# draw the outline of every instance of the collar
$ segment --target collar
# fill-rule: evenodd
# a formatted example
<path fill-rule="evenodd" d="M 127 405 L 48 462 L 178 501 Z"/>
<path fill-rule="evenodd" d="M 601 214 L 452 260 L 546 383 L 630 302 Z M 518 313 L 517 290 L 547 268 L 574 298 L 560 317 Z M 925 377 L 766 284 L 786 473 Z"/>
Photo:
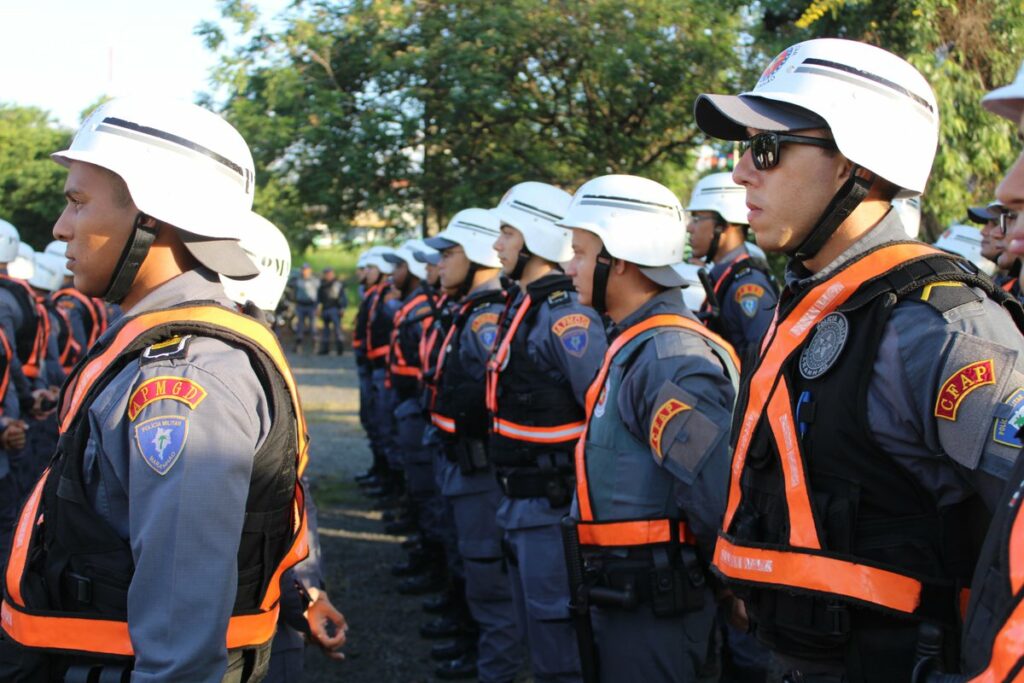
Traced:
<path fill-rule="evenodd" d="M 666 314 L 682 315 L 691 318 L 695 318 L 683 301 L 680 288 L 670 288 L 651 298 L 635 311 L 630 314 L 620 322 L 612 324 L 610 328 L 610 339 L 642 321 L 655 315 Z"/>
<path fill-rule="evenodd" d="M 851 245 L 835 259 L 820 271 L 812 274 L 801 263 L 791 260 L 786 268 L 785 277 L 786 287 L 794 293 L 801 291 L 830 277 L 836 270 L 867 252 L 881 245 L 892 242 L 908 241 L 906 233 L 896 211 L 891 210 L 868 232 Z"/>
<path fill-rule="evenodd" d="M 125 313 L 126 317 L 157 310 L 169 308 L 188 302 L 211 301 L 233 310 L 237 308 L 226 295 L 218 275 L 205 267 L 198 266 L 193 269 L 185 272 L 160 285 L 144 297 Z"/>

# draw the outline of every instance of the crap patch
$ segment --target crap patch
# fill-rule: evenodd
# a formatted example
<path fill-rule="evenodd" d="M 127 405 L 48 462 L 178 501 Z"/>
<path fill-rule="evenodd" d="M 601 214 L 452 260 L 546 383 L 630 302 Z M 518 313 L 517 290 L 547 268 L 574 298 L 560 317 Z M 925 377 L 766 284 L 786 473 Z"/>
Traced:
<path fill-rule="evenodd" d="M 552 325 L 552 332 L 559 337 L 561 343 L 568 353 L 575 357 L 582 357 L 589 343 L 589 337 L 587 331 L 591 323 L 590 318 L 582 314 L 571 314 L 562 317 Z"/>
<path fill-rule="evenodd" d="M 185 404 L 194 410 L 207 396 L 206 390 L 196 382 L 182 377 L 168 376 L 161 376 L 147 380 L 138 386 L 132 394 L 128 404 L 128 416 L 130 420 L 134 421 L 145 407 L 157 401 L 167 399 L 174 400 Z"/>
<path fill-rule="evenodd" d="M 159 475 L 164 476 L 175 463 L 183 450 L 188 434 L 188 419 L 180 416 L 160 416 L 141 421 L 134 429 L 135 440 L 145 462 Z"/>
<path fill-rule="evenodd" d="M 1003 402 L 1010 410 L 1009 417 L 995 419 L 993 430 L 993 440 L 998 443 L 1015 448 L 1020 448 L 1024 443 L 1015 436 L 1018 430 L 1024 426 L 1024 388 L 1018 388 Z"/>
<path fill-rule="evenodd" d="M 760 299 L 765 293 L 764 288 L 757 284 L 749 283 L 743 285 L 738 288 L 734 296 L 736 302 L 740 304 L 741 309 L 746 316 L 752 318 L 757 315 Z"/>
<path fill-rule="evenodd" d="M 471 331 L 476 334 L 481 342 L 486 348 L 490 348 L 494 345 L 497 335 L 498 313 L 484 313 L 477 316 L 473 321 L 471 325 Z"/>
<path fill-rule="evenodd" d="M 663 458 L 661 441 L 665 427 L 674 416 L 691 408 L 692 407 L 674 398 L 668 400 L 658 408 L 652 421 L 649 438 L 649 442 L 653 450 L 659 458 Z"/>
<path fill-rule="evenodd" d="M 938 393 L 934 411 L 934 416 L 948 420 L 955 421 L 959 405 L 967 395 L 979 387 L 995 383 L 995 376 L 993 358 L 972 363 L 958 370 L 943 383 Z"/>
<path fill-rule="evenodd" d="M 760 77 L 757 86 L 760 86 L 771 82 L 777 73 L 797 50 L 797 46 L 793 46 L 786 49 L 775 58 L 764 71 Z"/>

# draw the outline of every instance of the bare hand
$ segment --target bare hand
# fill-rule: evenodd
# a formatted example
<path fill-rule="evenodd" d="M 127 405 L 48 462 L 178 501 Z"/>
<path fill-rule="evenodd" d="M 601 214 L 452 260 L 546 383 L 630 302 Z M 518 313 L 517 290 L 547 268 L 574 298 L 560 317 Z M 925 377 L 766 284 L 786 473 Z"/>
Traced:
<path fill-rule="evenodd" d="M 346 642 L 348 626 L 344 615 L 333 606 L 325 592 L 317 591 L 315 599 L 308 608 L 305 614 L 310 630 L 311 638 L 322 650 L 329 657 L 336 660 L 341 660 L 345 658 L 340 649 Z M 328 624 L 333 624 L 334 636 L 329 635 Z"/>
<path fill-rule="evenodd" d="M 738 598 L 733 597 L 731 600 L 729 618 L 730 624 L 743 633 L 749 632 L 750 624 L 749 618 L 743 601 Z"/>
<path fill-rule="evenodd" d="M 5 418 L 3 425 L 4 429 L 0 436 L 0 448 L 7 450 L 20 450 L 25 446 L 27 425 L 22 421 Z"/>

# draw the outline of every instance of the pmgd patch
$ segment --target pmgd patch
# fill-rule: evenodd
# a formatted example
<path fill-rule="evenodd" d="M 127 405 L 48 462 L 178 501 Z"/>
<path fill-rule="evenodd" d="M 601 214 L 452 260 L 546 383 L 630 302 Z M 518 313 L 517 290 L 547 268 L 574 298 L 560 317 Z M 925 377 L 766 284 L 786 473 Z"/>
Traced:
<path fill-rule="evenodd" d="M 552 326 L 552 331 L 560 340 L 562 345 L 571 356 L 582 357 L 586 350 L 589 343 L 588 329 L 591 322 L 590 318 L 583 314 L 570 314 L 558 319 Z"/>
<path fill-rule="evenodd" d="M 741 309 L 746 316 L 751 318 L 755 317 L 758 311 L 761 297 L 765 294 L 764 288 L 757 284 L 749 283 L 738 287 L 734 296 L 735 301 L 740 305 Z"/>
<path fill-rule="evenodd" d="M 174 400 L 188 405 L 190 409 L 195 409 L 207 396 L 206 390 L 196 382 L 182 377 L 170 376 L 159 376 L 145 381 L 138 386 L 132 394 L 128 403 L 128 417 L 133 422 L 145 407 L 157 401 L 167 399 Z"/>
<path fill-rule="evenodd" d="M 664 457 L 661 440 L 665 427 L 672 418 L 680 413 L 691 409 L 692 407 L 673 397 L 661 405 L 657 410 L 652 421 L 649 436 L 649 442 L 653 450 L 661 461 Z"/>
<path fill-rule="evenodd" d="M 498 313 L 483 313 L 475 317 L 471 325 L 471 331 L 476 334 L 483 345 L 487 348 L 492 348 L 495 342 L 497 335 Z"/>
<path fill-rule="evenodd" d="M 996 419 L 993 429 L 993 441 L 1014 448 L 1020 448 L 1024 443 L 1017 438 L 1017 431 L 1024 426 L 1024 388 L 1018 388 L 1003 402 L 1010 410 L 1009 417 Z"/>
<path fill-rule="evenodd" d="M 834 312 L 827 315 L 817 324 L 811 341 L 806 345 L 801 353 L 799 364 L 800 373 L 806 379 L 815 379 L 826 373 L 835 363 L 845 346 L 849 332 L 849 325 L 845 315 L 839 312 Z"/>
<path fill-rule="evenodd" d="M 158 474 L 164 476 L 176 462 L 182 452 L 188 436 L 188 419 L 181 416 L 160 416 L 143 420 L 134 427 L 134 432 L 136 443 L 145 462 Z"/>
<path fill-rule="evenodd" d="M 947 379 L 941 386 L 937 396 L 934 412 L 934 416 L 955 422 L 958 409 L 965 397 L 979 387 L 996 383 L 993 359 L 987 359 L 969 364 L 960 369 Z"/>

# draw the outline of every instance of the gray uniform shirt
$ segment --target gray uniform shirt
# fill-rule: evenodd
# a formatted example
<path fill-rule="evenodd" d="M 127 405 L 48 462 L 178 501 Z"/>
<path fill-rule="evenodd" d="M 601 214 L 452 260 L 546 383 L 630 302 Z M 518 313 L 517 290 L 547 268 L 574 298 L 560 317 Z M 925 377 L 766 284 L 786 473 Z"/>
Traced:
<path fill-rule="evenodd" d="M 944 314 L 925 302 L 908 298 L 897 305 L 885 327 L 868 389 L 867 414 L 875 441 L 928 490 L 932 491 L 940 508 L 956 504 L 978 491 L 991 510 L 996 504 L 1019 448 L 1000 421 L 1011 418 L 1017 402 L 1024 402 L 1024 340 L 1005 310 L 998 304 L 986 298 L 956 307 Z M 787 287 L 798 292 L 817 283 L 854 258 L 882 244 L 908 239 L 894 210 L 876 226 L 818 274 L 810 275 L 798 265 L 791 264 L 786 273 Z M 962 391 L 961 371 L 991 360 L 994 380 L 960 394 L 955 414 L 938 406 L 945 393 Z"/>
<path fill-rule="evenodd" d="M 226 669 L 225 633 L 236 593 L 238 549 L 254 455 L 271 427 L 269 403 L 245 351 L 209 337 L 191 337 L 182 352 L 150 362 L 132 361 L 112 380 L 89 408 L 90 434 L 84 457 L 84 481 L 90 503 L 131 546 L 136 568 L 128 591 L 127 622 L 136 657 L 132 683 L 175 681 L 219 683 Z M 211 300 L 234 309 L 215 274 L 198 268 L 165 283 L 146 296 L 127 314 L 134 315 L 191 301 Z M 133 417 L 129 417 L 129 400 L 142 382 L 157 377 L 182 378 L 204 389 L 205 397 L 193 406 L 177 400 L 161 399 L 147 404 Z"/>

